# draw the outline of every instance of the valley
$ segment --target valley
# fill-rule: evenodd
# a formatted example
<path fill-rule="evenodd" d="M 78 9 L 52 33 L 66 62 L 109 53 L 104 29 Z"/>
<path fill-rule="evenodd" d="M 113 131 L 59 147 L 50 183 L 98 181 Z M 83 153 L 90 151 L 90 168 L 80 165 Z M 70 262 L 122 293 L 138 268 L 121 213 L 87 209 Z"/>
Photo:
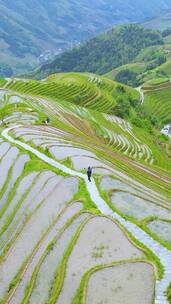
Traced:
<path fill-rule="evenodd" d="M 47 4 L 44 0 L 24 1 L 17 1 L 13 2 L 6 0 L 0 0 L 0 77 L 9 77 L 13 75 L 19 75 L 30 72 L 41 64 L 45 63 L 52 59 L 55 55 L 72 48 L 82 42 L 96 35 L 101 32 L 119 24 L 130 22 L 141 22 L 147 17 L 151 18 L 158 14 L 163 7 L 167 9 L 171 8 L 170 0 L 158 0 L 157 6 L 154 0 L 144 5 L 143 0 L 137 0 L 135 9 L 131 0 L 126 0 L 124 4 L 120 1 L 108 0 L 98 0 L 90 1 L 80 0 L 79 2 L 75 0 L 69 1 L 58 0 L 58 1 L 49 0 Z M 96 11 L 96 16 L 93 15 Z"/>

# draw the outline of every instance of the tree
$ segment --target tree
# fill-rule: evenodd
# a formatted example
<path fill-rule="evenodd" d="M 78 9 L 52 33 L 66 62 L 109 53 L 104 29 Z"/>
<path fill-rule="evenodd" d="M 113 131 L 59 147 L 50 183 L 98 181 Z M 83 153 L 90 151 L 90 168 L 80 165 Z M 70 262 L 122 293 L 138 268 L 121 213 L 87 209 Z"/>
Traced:
<path fill-rule="evenodd" d="M 139 85 L 139 82 L 137 78 L 138 74 L 139 73 L 135 73 L 135 72 L 128 69 L 125 69 L 121 71 L 116 75 L 115 80 L 122 83 L 136 87 Z"/>
<path fill-rule="evenodd" d="M 162 37 L 166 37 L 170 35 L 171 35 L 171 28 L 168 28 L 162 32 Z"/>
<path fill-rule="evenodd" d="M 130 102 L 127 100 L 123 98 L 119 97 L 117 99 L 117 104 L 113 111 L 115 115 L 121 117 L 121 118 L 125 118 L 129 116 L 130 110 Z"/>
<path fill-rule="evenodd" d="M 159 46 L 164 44 L 163 38 L 159 32 L 144 28 L 136 24 L 129 24 L 117 27 L 116 27 L 109 31 L 99 35 L 93 38 L 82 44 L 78 47 L 66 51 L 56 56 L 54 60 L 44 65 L 35 71 L 34 77 L 41 77 L 58 72 L 72 72 L 70 71 L 79 72 L 91 72 L 99 74 L 104 74 L 110 71 L 115 68 L 123 65 L 127 63 L 131 62 L 139 55 L 142 50 L 151 46 L 155 46 L 154 49 L 159 48 Z"/>
<path fill-rule="evenodd" d="M 166 60 L 167 60 L 165 55 L 161 55 L 157 58 L 156 63 L 157 61 L 158 65 L 160 65 L 166 62 Z"/>
<path fill-rule="evenodd" d="M 117 85 L 116 90 L 118 93 L 125 93 L 126 92 L 124 86 L 120 85 Z"/>

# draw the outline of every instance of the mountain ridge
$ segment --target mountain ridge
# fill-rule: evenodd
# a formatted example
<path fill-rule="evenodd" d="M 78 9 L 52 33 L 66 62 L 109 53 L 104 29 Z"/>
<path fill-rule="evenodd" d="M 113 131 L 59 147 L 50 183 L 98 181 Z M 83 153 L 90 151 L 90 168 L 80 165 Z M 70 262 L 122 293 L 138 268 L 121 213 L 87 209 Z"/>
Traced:
<path fill-rule="evenodd" d="M 96 34 L 117 24 L 128 22 L 134 22 L 141 21 L 148 17 L 152 17 L 158 14 L 164 8 L 171 8 L 170 0 L 161 0 L 156 3 L 154 0 L 150 2 L 139 0 L 135 3 L 132 3 L 132 0 L 128 0 L 123 3 L 119 1 L 108 0 L 104 1 L 89 1 L 81 0 L 81 2 L 75 1 L 59 1 L 56 3 L 51 0 L 47 3 L 43 1 L 31 0 L 33 1 L 18 1 L 12 2 L 8 0 L 0 0 L 0 47 L 1 49 L 0 74 L 7 77 L 11 74 L 21 73 L 32 69 L 37 63 L 37 59 L 43 52 L 43 60 L 51 57 L 51 53 L 59 52 L 64 49 L 69 48 L 83 40 L 90 38 Z M 44 54 L 47 50 L 51 51 L 48 55 Z M 11 72 L 8 68 L 12 68 Z"/>
<path fill-rule="evenodd" d="M 146 29 L 141 26 L 137 24 L 129 24 L 125 25 L 116 27 L 89 40 L 80 46 L 71 50 L 65 52 L 60 55 L 56 56 L 54 60 L 40 67 L 35 73 L 31 74 L 31 78 L 33 76 L 37 78 L 43 78 L 51 74 L 58 72 L 67 72 L 71 71 L 78 72 L 88 72 L 100 74 L 104 74 L 108 72 L 113 68 L 124 64 L 129 63 L 134 60 L 141 50 L 149 46 L 160 45 L 164 43 L 162 36 L 159 32 Z"/>

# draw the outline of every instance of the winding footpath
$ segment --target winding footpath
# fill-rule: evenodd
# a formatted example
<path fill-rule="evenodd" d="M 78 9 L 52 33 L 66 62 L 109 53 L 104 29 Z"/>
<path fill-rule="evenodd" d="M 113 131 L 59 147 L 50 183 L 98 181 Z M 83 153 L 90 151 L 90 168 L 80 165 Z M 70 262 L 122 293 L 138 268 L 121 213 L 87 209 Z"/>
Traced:
<path fill-rule="evenodd" d="M 96 206 L 101 212 L 102 214 L 113 217 L 116 220 L 124 227 L 138 240 L 144 245 L 150 249 L 160 260 L 164 268 L 164 275 L 162 280 L 156 282 L 156 295 L 155 304 L 168 304 L 166 295 L 166 291 L 168 286 L 171 281 L 171 252 L 154 240 L 146 233 L 134 224 L 124 219 L 119 215 L 111 210 L 107 204 L 100 196 L 97 187 L 93 178 L 91 183 L 88 182 L 86 175 L 68 168 L 42 153 L 27 144 L 14 139 L 7 133 L 14 128 L 10 127 L 2 131 L 2 135 L 5 139 L 14 144 L 19 146 L 32 153 L 40 159 L 54 167 L 58 169 L 63 171 L 64 173 L 82 178 L 85 182 L 89 193 L 92 200 Z"/>
<path fill-rule="evenodd" d="M 135 89 L 140 93 L 140 98 L 141 104 L 143 104 L 145 99 L 144 91 L 142 90 L 142 86 L 139 87 Z"/>

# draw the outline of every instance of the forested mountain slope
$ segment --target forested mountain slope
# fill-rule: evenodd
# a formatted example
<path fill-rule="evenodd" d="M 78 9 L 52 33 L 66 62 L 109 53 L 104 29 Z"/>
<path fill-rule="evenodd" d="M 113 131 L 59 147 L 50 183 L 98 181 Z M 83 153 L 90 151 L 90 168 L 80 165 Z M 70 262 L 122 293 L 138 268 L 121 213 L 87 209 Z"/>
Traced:
<path fill-rule="evenodd" d="M 110 79 L 135 87 L 142 85 L 145 83 L 145 87 L 148 86 L 148 81 L 150 86 L 154 84 L 158 85 L 161 84 L 170 82 L 171 72 L 171 29 L 168 28 L 162 31 L 163 44 L 161 45 L 149 46 L 143 49 L 133 61 L 113 69 L 108 73 L 105 76 Z"/>
<path fill-rule="evenodd" d="M 37 63 L 37 58 L 42 53 L 48 50 L 55 52 L 62 48 L 67 48 L 80 41 L 92 36 L 101 31 L 119 23 L 142 21 L 145 17 L 153 17 L 163 9 L 171 8 L 171 4 L 169 0 L 150 1 L 138 0 L 136 2 L 131 0 L 122 1 L 118 0 L 101 0 L 87 1 L 83 0 L 77 1 L 61 0 L 55 1 L 51 0 L 47 1 L 42 0 L 20 1 L 0 0 L 0 58 L 0 72 L 2 76 L 8 76 L 12 73 L 27 71 Z"/>
<path fill-rule="evenodd" d="M 65 72 L 72 71 L 91 72 L 95 73 L 102 74 L 109 72 L 113 68 L 128 63 L 135 59 L 136 57 L 145 47 L 157 45 L 161 45 L 164 43 L 160 33 L 147 29 L 135 24 L 127 24 L 129 25 L 120 26 L 116 27 L 109 31 L 99 35 L 78 47 L 71 50 L 63 53 L 55 58 L 52 62 L 41 67 L 36 71 L 35 76 L 41 78 L 47 75 L 51 74 L 55 72 Z"/>

